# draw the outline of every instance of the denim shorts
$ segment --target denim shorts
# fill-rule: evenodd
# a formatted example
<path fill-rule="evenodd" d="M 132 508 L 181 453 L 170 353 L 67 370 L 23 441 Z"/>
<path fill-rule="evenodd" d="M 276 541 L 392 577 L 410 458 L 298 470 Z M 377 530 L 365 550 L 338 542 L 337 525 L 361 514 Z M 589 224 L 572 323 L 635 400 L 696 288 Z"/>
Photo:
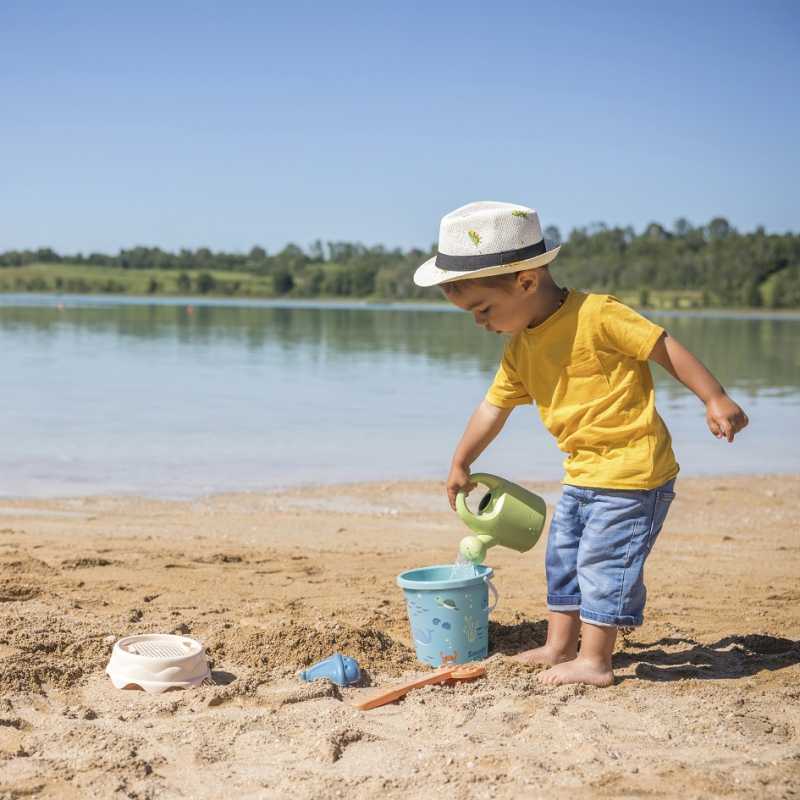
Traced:
<path fill-rule="evenodd" d="M 644 564 L 662 527 L 674 495 L 674 479 L 657 488 L 650 490 L 617 490 L 588 488 L 565 485 L 551 522 L 546 554 L 547 604 L 551 611 L 580 611 L 580 620 L 594 624 L 614 626 L 638 626 L 642 624 L 646 593 L 643 577 Z"/>

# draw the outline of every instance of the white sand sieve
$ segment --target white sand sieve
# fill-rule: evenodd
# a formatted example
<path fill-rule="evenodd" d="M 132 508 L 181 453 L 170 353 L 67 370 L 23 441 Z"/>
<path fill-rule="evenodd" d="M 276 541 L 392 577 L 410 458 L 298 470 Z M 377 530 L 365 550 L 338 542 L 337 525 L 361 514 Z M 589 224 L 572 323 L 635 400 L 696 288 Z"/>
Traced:
<path fill-rule="evenodd" d="M 198 641 L 189 637 L 169 634 L 145 634 L 122 638 L 115 643 L 106 671 L 116 688 L 139 687 L 150 693 L 159 693 L 171 688 L 188 688 L 210 680 L 210 673 L 203 645 Z"/>

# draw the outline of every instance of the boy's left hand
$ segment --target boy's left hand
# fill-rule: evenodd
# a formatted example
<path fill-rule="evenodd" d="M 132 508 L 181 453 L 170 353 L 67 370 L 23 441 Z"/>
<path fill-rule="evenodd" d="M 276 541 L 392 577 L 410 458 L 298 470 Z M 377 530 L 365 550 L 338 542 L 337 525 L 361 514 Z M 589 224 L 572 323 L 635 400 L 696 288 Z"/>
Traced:
<path fill-rule="evenodd" d="M 719 394 L 709 399 L 706 404 L 706 420 L 710 431 L 718 438 L 726 438 L 728 442 L 733 442 L 735 434 L 748 425 L 749 419 L 743 410 L 725 394 Z"/>

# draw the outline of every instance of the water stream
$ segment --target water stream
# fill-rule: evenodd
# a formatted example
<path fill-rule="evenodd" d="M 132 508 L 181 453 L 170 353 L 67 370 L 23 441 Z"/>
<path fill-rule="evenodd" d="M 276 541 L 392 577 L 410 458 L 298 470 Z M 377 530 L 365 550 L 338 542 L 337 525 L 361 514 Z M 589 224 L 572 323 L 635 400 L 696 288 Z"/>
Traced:
<path fill-rule="evenodd" d="M 476 566 L 473 562 L 468 559 L 459 551 L 450 572 L 450 580 L 455 580 L 475 577 L 478 573 Z"/>

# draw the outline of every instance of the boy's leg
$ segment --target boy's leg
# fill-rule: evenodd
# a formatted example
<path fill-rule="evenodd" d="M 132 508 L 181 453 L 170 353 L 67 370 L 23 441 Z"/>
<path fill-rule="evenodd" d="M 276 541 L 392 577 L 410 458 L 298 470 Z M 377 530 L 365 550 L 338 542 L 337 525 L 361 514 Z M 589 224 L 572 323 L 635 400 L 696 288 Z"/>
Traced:
<path fill-rule="evenodd" d="M 515 659 L 528 664 L 540 664 L 555 665 L 575 658 L 577 654 L 577 645 L 581 624 L 578 610 L 564 612 L 550 611 L 548 617 L 547 642 L 542 646 L 516 654 Z"/>
<path fill-rule="evenodd" d="M 556 666 L 540 675 L 540 680 L 554 684 L 581 682 L 601 686 L 613 684 L 611 661 L 618 626 L 638 626 L 642 624 L 646 595 L 644 580 L 644 564 L 661 529 L 674 494 L 672 481 L 657 489 L 638 491 L 592 490 L 593 497 L 587 505 L 587 516 L 578 552 L 578 573 L 582 598 L 580 616 L 582 622 L 580 654 L 573 662 Z"/>
<path fill-rule="evenodd" d="M 612 668 L 612 656 L 617 633 L 617 626 L 602 626 L 584 622 L 581 629 L 581 648 L 577 658 L 554 666 L 539 675 L 539 680 L 545 683 L 556 685 L 568 683 L 581 683 L 604 687 L 612 685 L 614 680 Z"/>
<path fill-rule="evenodd" d="M 548 594 L 547 599 L 549 612 L 547 638 L 543 646 L 519 653 L 515 658 L 523 663 L 532 664 L 536 663 L 553 665 L 575 658 L 580 627 L 579 612 L 581 601 L 577 572 L 578 547 L 582 530 L 580 507 L 580 489 L 566 485 L 552 518 L 547 542 L 546 563 Z"/>

